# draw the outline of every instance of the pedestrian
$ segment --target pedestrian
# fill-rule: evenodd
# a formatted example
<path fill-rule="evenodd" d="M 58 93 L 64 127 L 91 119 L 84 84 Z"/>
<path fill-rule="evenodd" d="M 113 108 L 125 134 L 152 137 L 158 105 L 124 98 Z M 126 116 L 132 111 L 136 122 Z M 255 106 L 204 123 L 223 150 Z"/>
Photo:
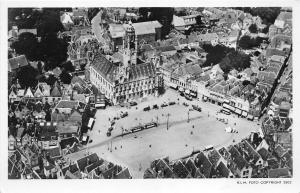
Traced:
<path fill-rule="evenodd" d="M 120 147 L 122 150 L 122 145 Z"/>
<path fill-rule="evenodd" d="M 150 143 L 149 148 L 151 148 L 151 144 Z"/>

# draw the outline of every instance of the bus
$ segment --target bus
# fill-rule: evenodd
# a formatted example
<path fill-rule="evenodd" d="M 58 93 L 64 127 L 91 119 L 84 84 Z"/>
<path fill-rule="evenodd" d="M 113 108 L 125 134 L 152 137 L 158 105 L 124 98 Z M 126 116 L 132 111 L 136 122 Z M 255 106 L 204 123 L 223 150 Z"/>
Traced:
<path fill-rule="evenodd" d="M 96 108 L 101 108 L 105 109 L 106 104 L 105 101 L 105 95 L 103 94 L 98 94 L 96 98 L 95 105 Z"/>

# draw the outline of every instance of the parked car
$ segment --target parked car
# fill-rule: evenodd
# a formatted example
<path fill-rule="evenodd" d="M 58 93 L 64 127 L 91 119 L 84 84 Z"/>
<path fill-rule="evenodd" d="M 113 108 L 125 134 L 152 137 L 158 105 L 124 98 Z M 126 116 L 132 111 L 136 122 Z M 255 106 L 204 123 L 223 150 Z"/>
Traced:
<path fill-rule="evenodd" d="M 187 107 L 190 106 L 188 104 L 184 102 L 183 105 Z"/>
<path fill-rule="evenodd" d="M 113 127 L 109 127 L 108 131 L 111 132 L 113 129 Z"/>
<path fill-rule="evenodd" d="M 125 107 L 125 103 L 120 103 L 121 108 L 122 107 Z"/>
<path fill-rule="evenodd" d="M 159 109 L 158 105 L 157 104 L 153 105 L 152 109 L 153 108 L 154 109 Z"/>
<path fill-rule="evenodd" d="M 108 138 L 109 137 L 111 136 L 111 132 L 108 131 L 106 134 Z"/>
<path fill-rule="evenodd" d="M 153 128 L 151 127 L 157 127 L 157 123 L 156 122 L 153 122 L 145 124 L 144 128 L 145 126 L 145 129 Z"/>
<path fill-rule="evenodd" d="M 193 109 L 198 111 L 201 112 L 202 110 L 202 108 L 198 106 L 194 105 L 192 105 Z"/>
<path fill-rule="evenodd" d="M 228 115 L 232 114 L 231 113 L 230 111 L 223 109 L 222 109 L 218 112 Z"/>
<path fill-rule="evenodd" d="M 175 105 L 176 103 L 174 101 L 170 101 L 172 102 L 169 102 L 170 107 L 171 105 Z"/>
<path fill-rule="evenodd" d="M 146 111 L 149 111 L 150 110 L 150 106 L 146 107 L 142 110 Z"/>
<path fill-rule="evenodd" d="M 122 112 L 120 116 L 122 118 L 127 117 L 128 116 L 128 112 Z"/>
<path fill-rule="evenodd" d="M 192 97 L 188 95 L 185 95 L 185 98 L 190 101 L 192 101 Z"/>
<path fill-rule="evenodd" d="M 137 104 L 137 102 L 133 101 L 131 103 L 130 101 L 130 106 L 136 106 Z"/>
<path fill-rule="evenodd" d="M 163 103 L 162 105 L 161 103 L 161 107 L 165 107 L 169 105 L 167 103 Z"/>

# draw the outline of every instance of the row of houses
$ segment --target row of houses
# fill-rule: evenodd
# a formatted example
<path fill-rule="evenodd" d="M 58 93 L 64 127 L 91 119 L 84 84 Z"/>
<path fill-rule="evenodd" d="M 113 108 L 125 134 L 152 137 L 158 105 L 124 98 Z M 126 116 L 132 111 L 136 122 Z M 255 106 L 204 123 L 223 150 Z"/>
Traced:
<path fill-rule="evenodd" d="M 236 144 L 218 149 L 205 150 L 191 153 L 193 155 L 176 160 L 170 161 L 168 157 L 157 159 L 151 162 L 150 166 L 144 173 L 144 178 L 269 178 L 292 177 L 292 155 L 290 151 L 284 151 L 278 143 L 275 149 L 270 148 L 267 141 L 260 137 L 258 133 L 252 133 L 251 135 Z"/>

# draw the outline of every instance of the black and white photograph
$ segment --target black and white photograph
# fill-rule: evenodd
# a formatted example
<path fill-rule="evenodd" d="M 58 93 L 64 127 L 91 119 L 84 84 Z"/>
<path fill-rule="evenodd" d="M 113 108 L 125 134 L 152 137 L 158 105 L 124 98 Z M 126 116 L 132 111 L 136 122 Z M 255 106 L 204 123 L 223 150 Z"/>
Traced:
<path fill-rule="evenodd" d="M 7 82 L 8 144 L 8 179 L 153 179 L 210 178 L 293 178 L 293 172 L 293 41 L 293 7 L 271 7 L 45 7 L 9 7 L 7 20 L 8 66 Z"/>

